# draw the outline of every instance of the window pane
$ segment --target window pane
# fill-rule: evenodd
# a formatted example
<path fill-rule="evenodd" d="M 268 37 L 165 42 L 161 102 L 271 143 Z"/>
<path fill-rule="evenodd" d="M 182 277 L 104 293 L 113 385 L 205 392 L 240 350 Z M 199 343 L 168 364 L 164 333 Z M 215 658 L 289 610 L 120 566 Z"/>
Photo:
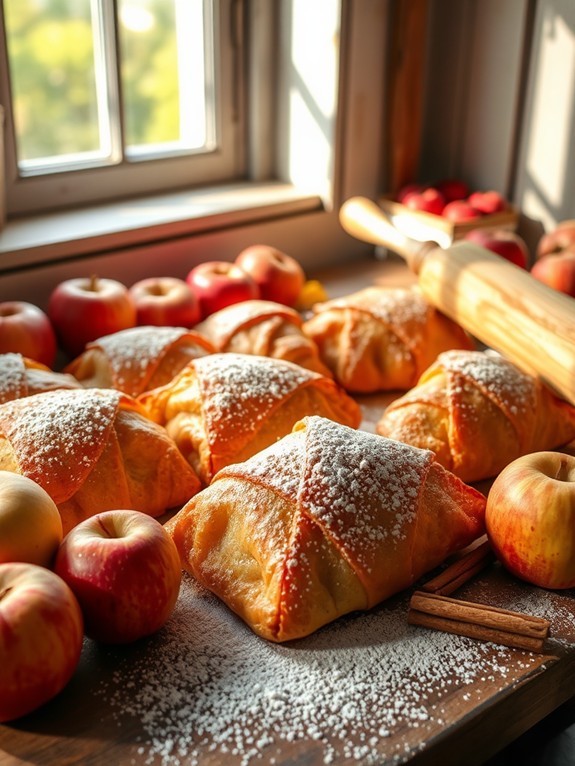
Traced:
<path fill-rule="evenodd" d="M 39 169 L 43 165 L 53 166 L 56 161 L 70 161 L 80 156 L 110 154 L 110 141 L 107 129 L 106 104 L 97 76 L 96 58 L 99 54 L 91 0 L 4 0 L 13 102 L 19 166 L 21 170 Z"/>
<path fill-rule="evenodd" d="M 124 111 L 124 126 L 127 157 L 134 158 L 173 151 L 205 149 L 209 141 L 206 120 L 206 74 L 210 67 L 205 65 L 204 31 L 206 21 L 204 0 L 119 0 L 121 76 Z"/>

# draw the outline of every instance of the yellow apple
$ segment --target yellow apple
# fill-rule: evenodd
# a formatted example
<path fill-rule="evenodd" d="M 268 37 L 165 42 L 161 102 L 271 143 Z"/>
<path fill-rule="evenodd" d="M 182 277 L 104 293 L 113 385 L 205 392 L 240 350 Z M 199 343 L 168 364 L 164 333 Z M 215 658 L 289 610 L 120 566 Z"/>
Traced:
<path fill-rule="evenodd" d="M 48 567 L 52 565 L 55 555 L 63 536 L 63 528 L 60 514 L 56 505 L 48 493 L 33 480 L 25 476 L 7 471 L 0 471 L 0 563 L 11 562 L 26 562 Z"/>
<path fill-rule="evenodd" d="M 575 588 L 575 457 L 568 454 L 544 451 L 521 456 L 508 465 L 496 478 L 489 492 L 486 507 L 486 527 L 488 536 L 495 553 L 503 565 L 514 575 L 537 586 L 550 589 Z"/>

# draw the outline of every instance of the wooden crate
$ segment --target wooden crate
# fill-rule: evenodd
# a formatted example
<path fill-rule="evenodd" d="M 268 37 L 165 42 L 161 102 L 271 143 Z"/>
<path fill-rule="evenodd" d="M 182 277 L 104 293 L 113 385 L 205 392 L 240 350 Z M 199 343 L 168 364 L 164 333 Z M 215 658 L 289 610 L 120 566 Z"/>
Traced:
<path fill-rule="evenodd" d="M 516 230 L 518 224 L 519 214 L 517 208 L 509 204 L 506 210 L 497 213 L 485 215 L 475 220 L 462 223 L 455 223 L 441 216 L 425 212 L 415 211 L 398 202 L 390 195 L 384 195 L 377 200 L 379 204 L 397 230 L 415 240 L 420 241 L 435 241 L 444 249 L 473 229 L 480 228 Z"/>

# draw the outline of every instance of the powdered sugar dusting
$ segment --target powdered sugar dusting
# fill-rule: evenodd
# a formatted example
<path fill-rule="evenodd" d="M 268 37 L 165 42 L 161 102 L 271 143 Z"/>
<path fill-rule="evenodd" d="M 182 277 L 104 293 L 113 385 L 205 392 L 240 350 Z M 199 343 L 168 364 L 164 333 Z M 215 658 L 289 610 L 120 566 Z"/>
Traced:
<path fill-rule="evenodd" d="M 13 399 L 19 398 L 25 388 L 25 368 L 23 360 L 20 354 L 16 353 L 5 353 L 0 355 L 0 402 L 6 402 Z"/>
<path fill-rule="evenodd" d="M 439 354 L 437 362 L 447 371 L 457 373 L 477 383 L 486 394 L 509 413 L 519 418 L 530 416 L 536 407 L 537 395 L 535 379 L 524 373 L 503 357 L 491 355 L 478 351 L 453 350 Z"/>
<path fill-rule="evenodd" d="M 9 441 L 17 457 L 21 470 L 46 488 L 57 503 L 70 497 L 98 456 L 106 434 L 112 423 L 122 394 L 112 389 L 73 389 L 40 393 L 0 405 L 0 431 Z"/>
<path fill-rule="evenodd" d="M 429 313 L 433 310 L 416 287 L 405 288 L 385 287 L 368 287 L 363 290 L 340 299 L 336 299 L 317 305 L 316 310 L 321 311 L 338 307 L 345 308 L 350 306 L 360 310 L 367 311 L 390 326 L 403 325 L 414 322 L 423 325 L 428 321 Z"/>
<path fill-rule="evenodd" d="M 253 433 L 254 423 L 263 423 L 275 405 L 303 385 L 321 377 L 317 374 L 288 361 L 245 354 L 225 353 L 216 353 L 195 360 L 194 365 L 200 380 L 204 413 L 209 424 L 208 434 L 212 442 L 222 442 L 229 438 L 240 439 L 243 431 Z"/>
<path fill-rule="evenodd" d="M 302 506 L 346 548 L 352 548 L 357 555 L 360 567 L 369 568 L 374 552 L 381 549 L 381 541 L 390 536 L 396 540 L 406 538 L 417 516 L 418 495 L 426 473 L 434 458 L 433 453 L 376 435 L 342 426 L 324 418 L 312 417 L 307 419 L 307 461 L 305 483 L 301 492 Z M 382 523 L 382 508 L 387 523 Z"/>
<path fill-rule="evenodd" d="M 291 644 L 274 645 L 257 637 L 213 596 L 199 587 L 189 575 L 185 575 L 176 611 L 168 624 L 137 663 L 119 668 L 110 683 L 101 686 L 98 692 L 115 711 L 119 726 L 125 714 L 139 719 L 142 733 L 138 754 L 148 763 L 194 766 L 207 762 L 244 766 L 253 762 L 282 763 L 302 756 L 302 746 L 315 763 L 403 763 L 433 729 L 442 725 L 442 700 L 455 689 L 466 690 L 467 699 L 478 692 L 470 685 L 487 680 L 496 690 L 529 670 L 535 656 L 448 634 L 407 626 L 407 596 L 366 613 L 343 618 L 311 636 Z"/>
<path fill-rule="evenodd" d="M 121 387 L 126 384 L 128 378 L 135 377 L 140 380 L 146 375 L 150 364 L 161 356 L 171 345 L 188 332 L 185 328 L 175 327 L 156 327 L 142 326 L 125 330 L 102 337 L 88 347 L 100 347 L 106 355 L 116 384 Z"/>
<path fill-rule="evenodd" d="M 305 444 L 303 435 L 300 431 L 286 435 L 272 445 L 256 454 L 248 461 L 227 466 L 221 471 L 219 475 L 236 476 L 264 483 L 273 490 L 291 500 L 297 498 L 302 478 L 302 471 L 305 461 Z"/>

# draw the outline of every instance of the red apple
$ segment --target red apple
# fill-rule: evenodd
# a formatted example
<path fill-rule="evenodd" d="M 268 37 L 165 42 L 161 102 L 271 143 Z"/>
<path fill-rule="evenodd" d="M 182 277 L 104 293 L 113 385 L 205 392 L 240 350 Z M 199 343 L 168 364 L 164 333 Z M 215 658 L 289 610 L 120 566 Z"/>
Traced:
<path fill-rule="evenodd" d="M 51 566 L 63 536 L 62 520 L 57 506 L 49 494 L 33 480 L 23 475 L 7 471 L 0 471 L 0 563 L 20 561 L 47 567 Z"/>
<path fill-rule="evenodd" d="M 446 204 L 442 213 L 443 217 L 455 223 L 460 223 L 467 222 L 479 219 L 482 217 L 482 213 L 472 206 L 465 200 L 455 200 Z"/>
<path fill-rule="evenodd" d="M 575 587 L 575 457 L 557 452 L 533 452 L 518 458 L 508 465 L 496 478 L 488 494 L 486 510 L 486 528 L 491 545 L 503 565 L 518 577 L 542 588 L 559 589 Z"/>
<path fill-rule="evenodd" d="M 565 250 L 575 250 L 575 220 L 571 219 L 560 222 L 552 231 L 544 234 L 539 241 L 536 250 L 536 258 L 541 258 L 546 255 L 554 254 L 558 254 Z"/>
<path fill-rule="evenodd" d="M 446 203 L 456 200 L 461 200 L 466 198 L 469 194 L 469 185 L 460 179 L 452 178 L 448 179 L 444 179 L 435 184 L 435 187 L 441 192 L 445 199 Z"/>
<path fill-rule="evenodd" d="M 261 299 L 272 301 L 293 307 L 296 303 L 306 280 L 304 271 L 298 262 L 292 257 L 271 246 L 265 245 L 254 245 L 245 249 L 237 256 L 235 263 L 245 272 L 251 276 L 258 286 Z"/>
<path fill-rule="evenodd" d="M 141 280 L 135 283 L 130 287 L 129 291 L 136 308 L 136 321 L 138 326 L 169 326 L 190 328 L 200 321 L 200 311 L 199 302 L 196 295 L 186 281 L 173 277 L 152 277 Z"/>
<path fill-rule="evenodd" d="M 501 256 L 507 260 L 522 268 L 527 269 L 529 264 L 529 251 L 526 242 L 516 233 L 509 230 L 499 229 L 498 230 L 478 228 L 471 230 L 465 234 L 464 239 L 475 243 Z"/>
<path fill-rule="evenodd" d="M 435 187 L 428 187 L 421 191 L 411 192 L 404 197 L 403 204 L 411 210 L 431 213 L 437 215 L 441 215 L 445 205 L 445 199 L 441 193 Z"/>
<path fill-rule="evenodd" d="M 82 352 L 87 343 L 109 334 L 136 326 L 136 309 L 127 287 L 119 281 L 92 276 L 88 278 L 83 277 L 62 281 L 53 291 L 49 299 L 48 314 L 55 329 L 62 348 L 71 356 L 76 356 Z"/>
<path fill-rule="evenodd" d="M 547 255 L 536 260 L 531 269 L 531 273 L 533 277 L 553 288 L 572 297 L 575 297 L 575 249 L 571 250 L 566 250 L 557 255 Z"/>
<path fill-rule="evenodd" d="M 54 363 L 57 349 L 56 336 L 51 322 L 47 314 L 34 304 L 20 301 L 9 301 L 0 303 L 0 353 L 15 352 L 51 367 Z"/>
<path fill-rule="evenodd" d="M 235 263 L 224 261 L 210 261 L 199 264 L 188 273 L 186 280 L 198 298 L 202 319 L 211 314 L 225 307 L 242 301 L 260 298 L 260 291 L 255 281 Z"/>
<path fill-rule="evenodd" d="M 419 183 L 415 182 L 411 182 L 402 186 L 399 190 L 396 195 L 396 200 L 401 203 L 403 203 L 408 195 L 415 192 L 421 193 L 426 187 Z"/>
<path fill-rule="evenodd" d="M 84 616 L 86 634 L 97 641 L 113 644 L 129 643 L 158 631 L 170 617 L 178 597 L 182 574 L 181 563 L 175 543 L 159 521 L 142 512 L 127 510 L 113 510 L 96 514 L 73 527 L 64 538 L 56 555 L 54 571 L 66 581 L 78 599 Z"/>
<path fill-rule="evenodd" d="M 490 190 L 492 191 L 477 191 L 470 194 L 467 201 L 474 208 L 483 214 L 493 214 L 505 210 L 507 206 L 506 200 L 499 192 Z"/>
<path fill-rule="evenodd" d="M 30 563 L 0 563 L 0 722 L 14 720 L 35 710 L 58 694 L 70 680 L 79 662 L 83 641 L 83 624 L 81 610 L 73 593 L 63 580 L 50 570 Z"/>

